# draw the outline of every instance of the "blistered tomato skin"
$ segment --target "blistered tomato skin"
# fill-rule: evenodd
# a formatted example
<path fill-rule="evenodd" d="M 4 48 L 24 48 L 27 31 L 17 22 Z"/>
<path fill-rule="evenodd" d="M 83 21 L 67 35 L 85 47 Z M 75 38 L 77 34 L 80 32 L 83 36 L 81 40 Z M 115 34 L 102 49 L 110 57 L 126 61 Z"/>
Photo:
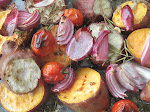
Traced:
<path fill-rule="evenodd" d="M 82 13 L 78 10 L 74 8 L 68 8 L 70 9 L 65 9 L 64 16 L 68 17 L 74 24 L 74 25 L 81 26 L 82 26 L 84 20 L 83 17 Z"/>
<path fill-rule="evenodd" d="M 51 34 L 52 33 L 46 30 L 42 29 L 38 31 L 33 35 L 33 36 L 31 44 L 31 47 L 33 51 L 36 55 L 41 57 L 44 56 L 48 55 L 48 54 L 53 52 L 54 50 L 55 43 L 55 39 L 53 35 Z"/>
<path fill-rule="evenodd" d="M 139 112 L 139 111 L 136 105 L 131 101 L 127 99 L 123 100 L 121 100 L 115 103 L 112 108 L 112 112 Z"/>
<path fill-rule="evenodd" d="M 63 80 L 64 78 L 64 76 L 61 72 L 64 67 L 59 63 L 57 62 L 50 62 L 46 64 L 43 66 L 41 73 L 42 71 L 42 74 L 44 81 L 51 84 L 52 83 L 58 82 Z"/>

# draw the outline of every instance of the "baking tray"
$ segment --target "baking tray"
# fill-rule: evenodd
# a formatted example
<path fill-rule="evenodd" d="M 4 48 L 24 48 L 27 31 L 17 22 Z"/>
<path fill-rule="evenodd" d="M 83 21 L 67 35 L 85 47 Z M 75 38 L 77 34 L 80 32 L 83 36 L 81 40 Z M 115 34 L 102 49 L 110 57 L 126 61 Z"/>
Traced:
<path fill-rule="evenodd" d="M 60 102 L 57 98 L 55 94 L 50 94 L 50 96 L 48 100 L 45 104 L 35 111 L 36 112 L 75 112 Z M 142 102 L 139 97 L 139 92 L 138 94 L 134 94 L 127 92 L 129 93 L 127 93 L 129 97 L 127 98 L 133 101 L 139 108 L 139 111 L 142 112 L 150 112 L 150 104 Z M 15 3 L 19 10 L 26 10 L 25 7 L 25 2 L 22 0 L 12 0 L 11 4 L 12 3 Z M 121 4 L 123 2 L 127 0 L 111 0 L 111 1 L 113 8 L 114 9 L 115 9 L 117 5 Z M 111 102 L 110 107 L 107 111 L 107 112 L 111 112 L 111 108 L 116 101 L 117 101 L 121 99 L 117 99 L 111 96 L 111 95 L 110 93 L 110 98 Z M 77 62 L 78 66 L 86 67 L 84 66 L 88 67 L 91 67 L 91 63 L 89 62 L 85 62 L 84 60 L 79 63 L 78 64 Z M 103 78 L 104 76 L 105 70 L 100 70 L 94 66 L 92 68 L 99 72 L 100 73 Z M 68 8 L 72 7 L 72 4 L 73 0 L 65 0 Z M 4 108 L 0 105 L 0 112 L 7 112 Z M 125 35 L 122 36 L 126 37 Z"/>

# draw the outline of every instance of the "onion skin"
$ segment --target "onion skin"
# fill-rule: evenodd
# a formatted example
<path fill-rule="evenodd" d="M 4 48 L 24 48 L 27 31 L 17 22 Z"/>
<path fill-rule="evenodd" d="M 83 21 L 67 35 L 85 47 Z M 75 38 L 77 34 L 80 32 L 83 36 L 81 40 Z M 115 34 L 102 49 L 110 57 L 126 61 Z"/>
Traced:
<path fill-rule="evenodd" d="M 107 68 L 106 70 L 105 77 L 106 82 L 108 89 L 113 96 L 117 98 L 120 98 L 125 99 L 123 98 L 128 96 L 124 93 L 126 90 L 127 89 L 125 89 L 120 85 L 116 79 L 115 74 L 116 68 L 119 66 L 116 64 L 110 64 Z"/>
<path fill-rule="evenodd" d="M 116 75 L 116 77 L 118 81 L 123 87 L 129 91 L 133 92 L 134 93 L 138 92 L 137 91 L 137 87 L 136 86 L 126 75 L 128 75 L 127 71 L 124 71 L 121 67 L 117 67 L 116 72 L 117 70 Z M 130 74 L 129 73 L 129 75 L 130 75 Z"/>
<path fill-rule="evenodd" d="M 60 20 L 57 32 L 57 37 L 56 38 L 57 44 L 61 45 L 65 45 L 68 44 L 73 37 L 74 29 L 74 25 L 71 20 L 67 17 L 66 16 L 62 16 Z"/>
<path fill-rule="evenodd" d="M 121 16 L 123 23 L 124 24 L 127 31 L 132 31 L 133 30 L 134 22 L 134 17 L 132 12 L 132 8 L 131 10 L 130 6 L 127 5 L 123 7 L 121 11 Z"/>
<path fill-rule="evenodd" d="M 70 56 L 68 57 L 70 58 L 74 61 L 79 61 L 83 59 L 89 55 L 90 54 L 91 54 L 94 43 L 94 39 L 89 32 L 85 31 L 83 31 L 82 30 L 81 35 L 78 40 L 78 43 L 75 38 L 75 37 L 71 39 L 71 40 L 67 46 L 66 49 L 66 55 Z"/>
<path fill-rule="evenodd" d="M 6 36 L 12 36 L 17 26 L 18 20 L 18 8 L 14 7 L 9 14 L 8 14 L 6 19 L 3 25 L 1 30 L 0 31 L 1 35 Z"/>
<path fill-rule="evenodd" d="M 55 84 L 53 85 L 55 86 L 51 88 L 52 93 L 53 92 L 57 92 L 55 93 L 60 92 L 66 90 L 70 88 L 74 82 L 75 78 L 75 73 L 73 69 L 69 67 L 65 69 L 65 72 L 69 73 L 67 75 L 66 73 L 64 80 L 62 80 L 62 81 Z"/>
<path fill-rule="evenodd" d="M 148 82 L 142 91 L 140 95 L 140 99 L 143 101 L 148 102 L 146 103 L 150 103 L 150 91 L 149 86 L 150 88 L 150 82 Z"/>
<path fill-rule="evenodd" d="M 40 12 L 37 10 L 33 11 L 33 12 L 29 17 L 29 14 L 26 16 L 24 20 L 26 21 L 22 22 L 19 21 L 22 21 L 21 18 L 19 18 L 18 23 L 21 23 L 19 24 L 18 24 L 18 28 L 21 30 L 30 30 L 34 28 L 37 28 L 40 23 L 40 17 L 41 19 Z M 26 14 L 26 13 L 22 11 L 19 13 L 23 13 Z"/>
<path fill-rule="evenodd" d="M 148 34 L 146 39 L 145 42 L 141 56 L 141 65 L 145 65 L 148 64 L 149 60 L 150 62 L 150 35 Z"/>
<path fill-rule="evenodd" d="M 100 61 L 101 59 L 101 61 L 109 59 L 108 58 L 108 34 L 111 32 L 108 30 L 102 30 L 101 32 L 100 30 L 99 36 L 96 42 L 93 47 L 93 50 L 92 55 L 97 59 L 95 60 Z"/>
<path fill-rule="evenodd" d="M 10 3 L 12 1 L 10 0 L 0 0 L 0 8 L 3 7 L 4 7 Z"/>
<path fill-rule="evenodd" d="M 43 0 L 39 2 L 34 4 L 34 7 L 45 7 L 51 5 L 56 1 L 54 0 Z"/>

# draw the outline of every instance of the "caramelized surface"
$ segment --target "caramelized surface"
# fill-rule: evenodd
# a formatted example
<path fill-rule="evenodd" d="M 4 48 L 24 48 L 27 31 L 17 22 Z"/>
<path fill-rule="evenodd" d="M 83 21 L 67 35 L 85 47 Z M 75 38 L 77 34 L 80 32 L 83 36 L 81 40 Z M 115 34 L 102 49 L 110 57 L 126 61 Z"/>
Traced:
<path fill-rule="evenodd" d="M 128 36 L 127 40 L 129 44 L 127 44 L 127 46 L 133 56 L 137 58 L 141 58 L 141 56 L 143 48 L 146 38 L 149 33 L 150 36 L 150 28 L 142 28 L 144 29 L 140 29 L 133 32 Z"/>
<path fill-rule="evenodd" d="M 138 24 L 142 21 L 146 14 L 147 10 L 147 6 L 143 3 L 136 3 L 136 4 L 131 1 L 128 1 L 124 3 L 117 7 L 114 13 L 113 14 L 112 20 L 114 23 L 114 25 L 123 28 L 121 27 L 125 27 L 122 21 L 121 16 L 121 8 L 122 8 L 127 5 L 129 5 L 131 7 L 133 15 L 134 15 L 134 25 Z"/>
<path fill-rule="evenodd" d="M 58 96 L 58 97 L 61 101 L 65 101 L 67 103 L 77 103 L 87 100 L 89 98 L 91 98 L 95 96 L 97 91 L 98 91 L 100 87 L 100 83 L 101 79 L 100 74 L 96 71 L 90 68 L 82 68 L 76 71 L 76 76 L 75 81 L 72 87 L 69 89 L 65 91 L 60 93 Z"/>
<path fill-rule="evenodd" d="M 29 93 L 25 94 L 16 94 L 12 92 L 8 89 L 6 87 L 3 83 L 1 83 L 0 88 L 0 100 L 3 107 L 7 110 L 13 112 L 13 111 L 18 112 L 25 112 L 30 110 L 37 106 L 42 100 L 44 95 L 44 86 L 41 84 L 39 84 L 37 88 L 33 91 Z"/>

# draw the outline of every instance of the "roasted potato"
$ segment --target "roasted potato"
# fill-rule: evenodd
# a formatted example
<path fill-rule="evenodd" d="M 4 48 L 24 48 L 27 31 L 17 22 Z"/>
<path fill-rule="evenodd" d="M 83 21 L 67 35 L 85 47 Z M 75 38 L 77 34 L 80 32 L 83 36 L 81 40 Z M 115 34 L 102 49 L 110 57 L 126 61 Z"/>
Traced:
<path fill-rule="evenodd" d="M 128 36 L 127 41 L 127 46 L 130 52 L 135 58 L 134 58 L 137 62 L 141 63 L 141 56 L 143 49 L 143 47 L 145 43 L 145 41 L 147 37 L 147 35 L 150 35 L 150 28 L 142 28 L 144 29 L 139 29 L 134 31 Z M 149 62 L 144 66 L 150 67 L 150 62 Z"/>
<path fill-rule="evenodd" d="M 73 110 L 77 112 L 95 112 L 104 111 L 109 105 L 109 95 L 107 89 L 103 80 L 98 72 L 90 68 L 82 68 L 76 71 L 76 76 L 75 81 L 71 88 L 69 89 L 59 93 L 58 96 L 59 100 L 63 103 L 69 107 Z"/>
<path fill-rule="evenodd" d="M 7 88 L 3 82 L 1 82 L 0 87 L 0 100 L 1 104 L 7 111 L 12 112 L 26 112 L 33 111 L 37 109 L 39 107 L 45 102 L 47 97 L 48 97 L 48 92 L 45 86 L 41 83 L 39 83 L 38 87 L 33 91 L 29 93 L 25 94 L 16 94 L 11 91 Z"/>
<path fill-rule="evenodd" d="M 141 28 L 147 27 L 149 25 L 150 17 L 150 4 L 144 0 L 139 1 L 141 2 L 132 1 L 128 1 L 118 6 L 117 7 L 114 13 L 113 14 L 112 20 L 115 26 L 119 27 L 125 30 L 126 30 L 125 26 L 122 20 L 121 13 L 121 9 L 125 6 L 127 5 L 131 7 L 134 18 L 134 22 L 133 29 L 134 30 Z"/>

